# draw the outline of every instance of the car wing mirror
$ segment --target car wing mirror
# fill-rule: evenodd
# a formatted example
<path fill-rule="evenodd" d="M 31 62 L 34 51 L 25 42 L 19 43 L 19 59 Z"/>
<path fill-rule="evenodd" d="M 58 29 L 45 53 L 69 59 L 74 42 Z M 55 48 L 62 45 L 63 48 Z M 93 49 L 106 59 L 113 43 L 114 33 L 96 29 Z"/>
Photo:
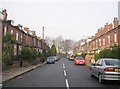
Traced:
<path fill-rule="evenodd" d="M 92 66 L 95 66 L 97 64 L 93 63 L 92 62 Z"/>

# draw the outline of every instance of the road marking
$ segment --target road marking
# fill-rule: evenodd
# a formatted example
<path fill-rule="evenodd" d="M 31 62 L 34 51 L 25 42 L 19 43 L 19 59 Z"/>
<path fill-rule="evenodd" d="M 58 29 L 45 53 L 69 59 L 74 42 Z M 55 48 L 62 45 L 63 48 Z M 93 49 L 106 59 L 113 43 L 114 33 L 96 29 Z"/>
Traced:
<path fill-rule="evenodd" d="M 69 87 L 68 79 L 65 79 L 67 89 L 71 89 Z"/>
<path fill-rule="evenodd" d="M 63 61 L 63 67 L 64 71 L 65 81 L 67 89 L 70 89 L 68 81 L 69 80 L 65 77 L 67 76 L 65 68 L 65 65 Z"/>
<path fill-rule="evenodd" d="M 65 66 L 63 66 L 63 69 L 65 69 Z"/>
<path fill-rule="evenodd" d="M 64 67 L 64 63 L 63 61 L 63 65 Z"/>
<path fill-rule="evenodd" d="M 64 69 L 64 76 L 66 76 L 66 71 Z"/>
<path fill-rule="evenodd" d="M 4 86 L 2 85 L 4 84 L 0 84 L 0 87 Z"/>

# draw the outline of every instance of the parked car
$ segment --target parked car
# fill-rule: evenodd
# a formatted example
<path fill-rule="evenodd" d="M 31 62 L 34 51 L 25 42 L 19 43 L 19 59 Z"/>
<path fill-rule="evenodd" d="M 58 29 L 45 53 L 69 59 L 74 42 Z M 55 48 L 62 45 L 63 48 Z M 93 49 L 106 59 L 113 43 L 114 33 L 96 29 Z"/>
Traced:
<path fill-rule="evenodd" d="M 75 57 L 74 62 L 75 64 L 84 65 L 85 65 L 85 61 L 83 57 Z"/>
<path fill-rule="evenodd" d="M 47 60 L 47 64 L 54 64 L 55 62 L 55 58 L 53 57 L 48 57 Z"/>
<path fill-rule="evenodd" d="M 74 56 L 70 56 L 69 58 L 70 60 L 74 60 Z"/>
<path fill-rule="evenodd" d="M 58 56 L 52 56 L 56 59 L 54 60 L 57 61 L 60 59 L 60 56 L 56 55 Z"/>
<path fill-rule="evenodd" d="M 105 79 L 106 80 L 120 80 L 120 59 L 105 58 L 101 58 L 103 59 L 99 59 L 95 64 L 93 64 L 90 66 L 91 76 L 95 76 L 99 79 L 99 83 L 103 83 Z"/>

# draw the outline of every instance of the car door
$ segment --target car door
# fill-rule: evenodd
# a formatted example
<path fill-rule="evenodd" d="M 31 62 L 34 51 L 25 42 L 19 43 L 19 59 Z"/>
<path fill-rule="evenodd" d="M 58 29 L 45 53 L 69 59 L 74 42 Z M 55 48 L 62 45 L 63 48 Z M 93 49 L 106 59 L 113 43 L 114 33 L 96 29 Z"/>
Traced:
<path fill-rule="evenodd" d="M 94 69 L 94 73 L 98 78 L 98 73 L 102 70 L 100 70 L 102 66 L 102 59 L 101 58 L 98 62 L 97 61 Z"/>
<path fill-rule="evenodd" d="M 99 63 L 100 60 L 98 60 L 95 64 L 91 66 L 91 70 L 94 75 L 96 76 L 97 68 L 96 68 L 98 63 Z"/>
<path fill-rule="evenodd" d="M 103 65 L 103 60 L 101 59 L 96 65 L 95 70 L 95 74 L 98 78 L 99 73 L 103 72 L 102 71 Z"/>

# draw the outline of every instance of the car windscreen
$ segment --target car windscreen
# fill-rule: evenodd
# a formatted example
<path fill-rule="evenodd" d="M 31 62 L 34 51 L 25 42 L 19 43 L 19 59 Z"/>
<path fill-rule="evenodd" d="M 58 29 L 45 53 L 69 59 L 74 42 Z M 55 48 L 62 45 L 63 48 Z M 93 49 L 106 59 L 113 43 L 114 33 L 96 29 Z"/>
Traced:
<path fill-rule="evenodd" d="M 111 65 L 115 66 L 116 65 L 120 65 L 120 60 L 112 59 L 114 60 L 105 60 L 106 65 L 112 66 Z"/>
<path fill-rule="evenodd" d="M 50 57 L 52 58 L 48 58 L 47 60 L 54 60 L 54 58 Z"/>
<path fill-rule="evenodd" d="M 81 57 L 77 57 L 74 59 L 81 60 L 85 60 Z"/>

